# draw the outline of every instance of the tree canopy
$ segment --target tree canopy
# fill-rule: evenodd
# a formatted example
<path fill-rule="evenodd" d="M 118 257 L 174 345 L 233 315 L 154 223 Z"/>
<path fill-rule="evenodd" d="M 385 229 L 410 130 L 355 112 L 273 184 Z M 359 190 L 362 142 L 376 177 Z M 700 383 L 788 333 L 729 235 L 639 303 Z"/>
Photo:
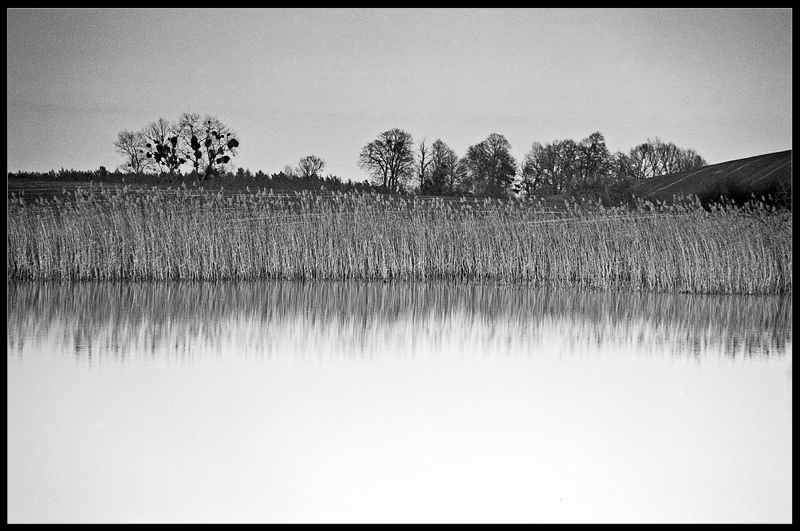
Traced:
<path fill-rule="evenodd" d="M 325 161 L 315 155 L 308 155 L 308 156 L 301 158 L 298 165 L 298 172 L 301 177 L 307 179 L 311 179 L 319 176 L 326 165 Z"/>
<path fill-rule="evenodd" d="M 190 164 L 193 172 L 201 180 L 225 171 L 225 166 L 238 151 L 239 142 L 233 130 L 215 117 L 207 115 L 203 117 L 196 113 L 183 113 L 174 125 L 162 117 L 137 132 L 122 131 L 114 144 L 118 152 L 125 157 L 124 169 L 135 173 L 154 171 L 177 174 L 186 163 Z"/>
<path fill-rule="evenodd" d="M 510 153 L 511 145 L 503 135 L 492 133 L 483 141 L 468 148 L 465 160 L 468 174 L 468 178 L 472 191 L 475 195 L 497 197 L 503 198 L 508 196 L 516 173 L 516 161 Z"/>
<path fill-rule="evenodd" d="M 369 143 L 362 148 L 358 162 L 361 168 L 369 172 L 374 182 L 385 190 L 394 193 L 399 191 L 408 185 L 413 176 L 415 159 L 413 149 L 413 140 L 410 134 L 398 128 L 394 128 L 380 134 L 377 139 Z"/>

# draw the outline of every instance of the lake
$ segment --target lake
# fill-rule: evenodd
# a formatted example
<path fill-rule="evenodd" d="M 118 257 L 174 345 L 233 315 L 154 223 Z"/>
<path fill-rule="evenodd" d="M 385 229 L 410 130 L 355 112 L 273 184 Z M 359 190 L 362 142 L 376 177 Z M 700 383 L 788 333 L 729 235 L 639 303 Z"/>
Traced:
<path fill-rule="evenodd" d="M 792 522 L 792 296 L 725 296 L 534 289 L 522 286 L 480 284 L 328 283 L 7 283 L 8 522 Z"/>

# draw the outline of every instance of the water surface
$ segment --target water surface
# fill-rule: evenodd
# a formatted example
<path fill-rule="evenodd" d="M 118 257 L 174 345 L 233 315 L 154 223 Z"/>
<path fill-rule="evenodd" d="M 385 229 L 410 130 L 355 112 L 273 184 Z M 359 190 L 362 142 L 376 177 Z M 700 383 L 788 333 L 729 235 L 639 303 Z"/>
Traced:
<path fill-rule="evenodd" d="M 788 522 L 792 520 L 791 297 L 701 296 L 529 289 L 517 286 L 423 284 L 259 283 L 8 283 L 8 520 L 15 522 Z"/>

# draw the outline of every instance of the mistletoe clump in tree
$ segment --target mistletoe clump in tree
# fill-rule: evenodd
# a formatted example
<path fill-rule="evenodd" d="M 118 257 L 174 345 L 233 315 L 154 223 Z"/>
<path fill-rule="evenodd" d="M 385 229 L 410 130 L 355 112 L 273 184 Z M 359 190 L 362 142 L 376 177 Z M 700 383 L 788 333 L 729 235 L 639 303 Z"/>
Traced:
<path fill-rule="evenodd" d="M 159 118 L 157 121 L 150 124 L 144 128 L 140 134 L 144 142 L 145 154 L 146 159 L 157 167 L 160 173 L 168 173 L 172 175 L 179 171 L 180 166 L 186 162 L 178 150 L 178 138 L 169 122 L 163 118 Z"/>
<path fill-rule="evenodd" d="M 147 158 L 153 158 L 158 165 L 166 167 L 170 174 L 174 174 L 186 160 L 178 155 L 177 148 L 178 136 L 171 136 L 166 141 L 163 139 L 155 140 L 153 144 L 149 143 L 145 144 L 147 148 L 153 150 L 146 153 Z"/>
<path fill-rule="evenodd" d="M 192 166 L 194 175 L 200 180 L 222 173 L 226 164 L 236 155 L 239 141 L 232 129 L 213 116 L 206 116 L 202 118 L 197 113 L 183 113 L 175 125 L 162 118 L 150 124 L 138 133 L 131 133 L 124 136 L 126 143 L 122 142 L 123 136 L 121 132 L 115 145 L 118 151 L 128 159 L 125 167 L 138 172 L 147 169 L 157 168 L 160 173 L 180 174 L 180 167 L 189 162 Z"/>
<path fill-rule="evenodd" d="M 230 162 L 232 156 L 236 155 L 239 142 L 232 130 L 216 118 L 207 116 L 202 120 L 198 114 L 183 113 L 180 118 L 177 128 L 179 138 L 183 140 L 182 145 L 182 152 L 187 160 L 191 162 L 195 173 L 202 179 L 218 174 L 221 167 Z"/>

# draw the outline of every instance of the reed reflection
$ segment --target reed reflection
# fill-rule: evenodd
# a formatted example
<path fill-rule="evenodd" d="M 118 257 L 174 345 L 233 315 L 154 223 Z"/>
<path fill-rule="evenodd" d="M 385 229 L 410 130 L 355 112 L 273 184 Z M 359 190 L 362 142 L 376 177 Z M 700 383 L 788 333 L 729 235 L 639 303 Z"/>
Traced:
<path fill-rule="evenodd" d="M 8 347 L 11 354 L 22 355 L 30 340 L 88 360 L 94 355 L 121 360 L 134 356 L 165 355 L 177 359 L 230 355 L 240 352 L 260 357 L 285 356 L 288 350 L 304 356 L 363 357 L 411 353 L 450 346 L 464 352 L 502 349 L 535 354 L 545 348 L 575 355 L 610 344 L 633 348 L 642 353 L 700 357 L 706 353 L 721 353 L 732 359 L 744 356 L 782 356 L 791 349 L 792 296 L 737 296 L 635 293 L 618 291 L 597 292 L 538 289 L 488 284 L 428 284 L 251 282 L 247 283 L 182 283 L 8 283 Z"/>

